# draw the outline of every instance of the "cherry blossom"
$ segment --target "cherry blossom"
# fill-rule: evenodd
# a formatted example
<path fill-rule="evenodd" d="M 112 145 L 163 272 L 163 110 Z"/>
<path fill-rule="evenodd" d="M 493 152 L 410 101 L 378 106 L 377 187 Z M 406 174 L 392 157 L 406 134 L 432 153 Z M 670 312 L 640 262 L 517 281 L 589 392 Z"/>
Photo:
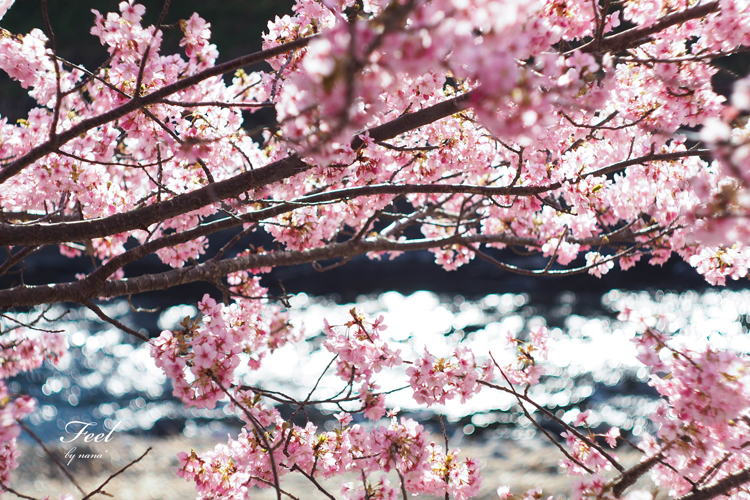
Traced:
<path fill-rule="evenodd" d="M 463 404 L 481 389 L 478 383 L 479 378 L 489 379 L 492 374 L 492 366 L 487 362 L 484 367 L 478 365 L 471 351 L 459 347 L 451 357 L 437 359 L 426 350 L 424 356 L 406 370 L 410 384 L 414 391 L 414 399 L 418 402 L 429 406 L 433 404 L 443 404 L 457 396 L 461 398 Z"/>
<path fill-rule="evenodd" d="M 195 483 L 199 498 L 246 498 L 251 487 L 274 488 L 280 497 L 285 476 L 297 473 L 311 482 L 351 474 L 340 491 L 345 499 L 392 499 L 412 493 L 467 499 L 478 494 L 482 473 L 476 460 L 437 445 L 424 425 L 389 408 L 381 372 L 400 373 L 416 404 L 428 409 L 490 389 L 511 394 L 532 424 L 543 410 L 528 394 L 547 372 L 544 362 L 556 346 L 545 326 L 505 340 L 515 362 L 499 364 L 491 352 L 476 354 L 458 342 L 441 358 L 430 345 L 412 353 L 384 339 L 385 321 L 353 308 L 347 318 L 326 318 L 322 344 L 342 386 L 339 394 L 319 401 L 315 385 L 306 401 L 244 385 L 240 374 L 261 369 L 270 354 L 304 339 L 303 328 L 288 322 L 289 293 L 271 294 L 262 276 L 277 267 L 311 264 L 323 272 L 364 254 L 374 260 L 427 249 L 447 272 L 481 258 L 503 272 L 537 275 L 587 273 L 596 277 L 638 265 L 661 265 L 676 254 L 714 285 L 747 278 L 750 263 L 750 142 L 748 78 L 738 78 L 728 99 L 714 91 L 715 61 L 750 46 L 750 5 L 744 0 L 687 3 L 674 0 L 630 0 L 620 3 L 571 0 L 296 1 L 292 12 L 269 22 L 260 52 L 220 63 L 210 24 L 198 14 L 146 26 L 144 5 L 121 1 L 116 12 L 92 11 L 92 32 L 110 58 L 96 70 L 59 59 L 50 34 L 37 27 L 26 34 L 0 33 L 0 69 L 29 93 L 36 106 L 17 124 L 0 117 L 0 243 L 9 251 L 0 273 L 22 271 L 26 258 L 48 245 L 70 258 L 87 255 L 94 266 L 72 282 L 33 286 L 19 282 L 0 291 L 0 306 L 13 319 L 44 303 L 80 303 L 108 318 L 93 302 L 204 281 L 219 291 L 200 300 L 197 315 L 153 337 L 126 330 L 149 345 L 155 362 L 173 383 L 174 393 L 185 405 L 209 409 L 224 401 L 243 423 L 241 431 L 207 453 L 181 453 L 177 474 Z M 564 428 L 561 466 L 575 477 L 574 499 L 619 498 L 648 471 L 659 486 L 686 500 L 747 497 L 748 462 L 748 357 L 709 346 L 685 346 L 634 311 L 629 320 L 641 323 L 634 349 L 664 403 L 649 417 L 658 431 L 639 442 L 645 458 L 628 470 L 597 439 L 615 447 L 623 438 L 616 427 L 595 435 L 584 407 L 572 423 L 547 413 Z M 3 380 L 65 354 L 64 336 L 19 321 L 0 341 L 0 482 L 8 488 L 8 472 L 17 465 L 18 421 L 34 409 L 34 400 L 11 392 Z M 286 418 L 274 405 L 281 402 L 302 409 L 313 401 L 337 412 L 332 430 Z M 264 107 L 275 111 L 275 122 L 250 131 L 243 117 Z M 163 29 L 180 28 L 179 54 L 163 53 Z M 170 269 L 138 275 L 133 264 L 154 255 Z M 545 262 L 510 263 L 505 248 L 538 254 Z M 541 500 L 543 491 L 535 487 L 518 496 L 500 487 L 499 497 Z M 0 0 L 0 19 L 13 2 Z M 271 238 L 270 249 L 254 245 Z"/>

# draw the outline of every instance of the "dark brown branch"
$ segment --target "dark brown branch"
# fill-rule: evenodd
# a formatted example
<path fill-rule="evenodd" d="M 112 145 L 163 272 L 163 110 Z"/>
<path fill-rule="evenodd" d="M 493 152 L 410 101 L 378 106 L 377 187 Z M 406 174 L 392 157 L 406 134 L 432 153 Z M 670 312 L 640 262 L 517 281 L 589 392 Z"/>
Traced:
<path fill-rule="evenodd" d="M 511 388 L 504 387 L 488 382 L 479 380 L 479 384 L 514 395 L 530 404 L 543 413 L 551 419 L 557 422 L 561 425 L 569 432 L 586 444 L 597 451 L 615 467 L 618 471 L 623 472 L 625 471 L 624 467 L 600 446 L 596 442 L 580 433 L 579 431 L 562 420 L 543 406 L 537 403 L 527 395 L 516 392 Z"/>
<path fill-rule="evenodd" d="M 198 209 L 215 202 L 236 197 L 247 191 L 280 181 L 311 168 L 297 156 L 293 155 L 260 168 L 245 172 L 229 179 L 211 184 L 200 189 L 145 207 L 109 217 L 85 221 L 21 227 L 0 223 L 0 246 L 9 245 L 28 245 L 23 241 L 39 241 L 43 244 L 51 244 L 92 239 L 137 229 L 146 229 L 153 224 Z M 468 102 L 468 93 L 411 114 L 405 115 L 385 124 L 369 130 L 370 136 L 379 141 L 393 138 L 402 133 L 451 115 Z M 357 136 L 351 143 L 354 150 L 362 146 L 362 140 Z"/>
<path fill-rule="evenodd" d="M 28 256 L 33 253 L 39 249 L 39 247 L 33 246 L 22 247 L 24 248 L 14 254 L 8 256 L 8 258 L 5 262 L 0 265 L 0 276 L 5 275 L 10 269 Z"/>
<path fill-rule="evenodd" d="M 136 294 L 148 291 L 168 289 L 174 286 L 197 281 L 213 282 L 218 278 L 237 271 L 262 267 L 288 266 L 364 254 L 370 252 L 398 252 L 422 250 L 448 246 L 456 244 L 465 245 L 484 243 L 500 243 L 536 247 L 540 247 L 542 242 L 533 238 L 523 238 L 505 234 L 486 235 L 480 234 L 467 236 L 454 236 L 442 239 L 425 239 L 402 242 L 380 238 L 353 240 L 302 251 L 283 251 L 241 256 L 216 262 L 212 260 L 189 267 L 122 280 L 103 281 L 108 275 L 104 271 L 94 280 L 90 277 L 81 281 L 49 285 L 22 286 L 0 291 L 0 309 L 58 302 L 71 302 L 84 303 L 93 299 Z M 569 239 L 570 242 L 586 245 L 598 245 L 603 243 L 604 236 L 578 240 Z M 633 237 L 630 233 L 623 233 L 617 238 L 608 238 L 610 242 L 624 242 Z M 565 271 L 550 271 L 549 274 L 563 274 Z M 141 246 L 148 248 L 148 243 Z"/>
<path fill-rule="evenodd" d="M 99 165 L 107 165 L 116 166 L 145 169 L 147 167 L 158 166 L 162 162 L 171 161 L 175 156 L 171 156 L 163 160 L 149 163 L 139 164 L 134 164 L 118 162 L 110 162 L 98 161 L 92 160 L 69 153 L 58 149 L 55 153 L 72 158 L 78 161 Z"/>
<path fill-rule="evenodd" d="M 169 288 L 178 284 L 196 281 L 212 281 L 229 273 L 248 268 L 298 264 L 338 258 L 344 258 L 371 251 L 405 251 L 432 248 L 452 243 L 447 240 L 422 240 L 399 243 L 384 239 L 371 239 L 364 242 L 351 242 L 347 244 L 336 244 L 303 252 L 282 252 L 250 256 L 264 262 L 237 267 L 227 262 L 237 262 L 231 259 L 220 264 L 221 268 L 211 268 L 210 262 L 195 267 L 108 283 L 109 290 L 104 293 L 105 280 L 113 273 L 127 263 L 137 260 L 161 248 L 187 241 L 212 232 L 288 211 L 293 207 L 293 203 L 288 207 L 280 206 L 235 218 L 230 218 L 200 226 L 192 230 L 163 237 L 130 250 L 119 256 L 115 257 L 87 278 L 79 282 L 29 287 L 22 286 L 0 292 L 0 307 L 24 306 L 63 301 L 86 302 L 97 297 L 100 290 L 108 297 Z M 459 192 L 478 190 L 476 194 L 487 194 L 480 190 L 537 190 L 542 188 L 494 188 L 453 185 L 387 186 L 369 186 L 313 195 L 301 200 L 321 202 L 330 197 L 343 198 L 385 192 L 407 192 L 422 189 L 426 192 L 448 192 L 452 191 Z M 630 165 L 651 161 L 663 161 L 677 159 L 687 156 L 703 156 L 709 153 L 705 150 L 691 151 L 649 155 L 608 166 L 584 175 L 603 175 L 621 170 Z M 507 235 L 478 235 L 457 240 L 453 243 L 465 244 L 495 242 L 535 247 L 539 247 L 539 242 L 531 238 L 518 238 Z M 611 238 L 598 237 L 574 242 L 589 245 L 598 245 L 615 241 Z M 617 239 L 622 242 L 631 240 L 633 236 L 630 232 L 623 232 Z M 569 273 L 577 270 L 557 271 L 547 270 L 547 274 Z M 526 272 L 534 275 L 538 272 L 507 268 L 513 272 Z M 559 187 L 560 182 L 543 188 L 552 189 Z M 120 283 L 114 290 L 113 283 Z M 588 268 L 583 268 L 576 271 L 581 272 Z"/>
<path fill-rule="evenodd" d="M 653 113 L 658 108 L 651 108 L 635 121 L 618 126 L 609 126 L 603 125 L 615 117 L 618 112 L 616 111 L 600 122 L 594 125 L 582 124 L 575 123 L 565 112 L 561 113 L 566 120 L 573 125 L 580 128 L 584 128 L 592 130 L 620 130 L 634 126 L 640 123 Z"/>
<path fill-rule="evenodd" d="M 661 63 L 668 64 L 701 61 L 709 59 L 717 59 L 730 56 L 736 54 L 748 52 L 750 51 L 750 47 L 741 47 L 734 50 L 724 52 L 722 51 L 705 53 L 687 56 L 668 58 L 663 58 L 651 57 L 647 58 L 627 57 L 615 57 L 614 62 L 649 64 Z"/>
<path fill-rule="evenodd" d="M 675 500 L 708 500 L 725 494 L 732 490 L 740 487 L 750 482 L 750 467 L 739 472 L 730 475 L 708 486 L 694 490 L 687 494 Z"/>
<path fill-rule="evenodd" d="M 0 486 L 3 490 L 8 492 L 20 498 L 22 498 L 28 500 L 39 500 L 39 499 L 20 493 L 15 490 L 14 489 L 4 485 L 0 484 Z"/>
<path fill-rule="evenodd" d="M 423 152 L 436 150 L 441 148 L 441 146 L 419 146 L 411 147 L 397 146 L 390 144 L 386 142 L 379 142 L 378 145 L 391 150 L 402 152 Z"/>
<path fill-rule="evenodd" d="M 659 453 L 651 457 L 622 472 L 620 476 L 614 481 L 612 492 L 616 498 L 620 498 L 627 488 L 636 483 L 638 479 L 648 472 L 652 468 L 664 458 L 663 453 Z"/>
<path fill-rule="evenodd" d="M 4 334 L 21 327 L 36 331 L 51 333 L 62 333 L 66 330 L 55 330 L 33 326 L 43 319 L 49 322 L 54 322 L 45 317 L 45 313 L 52 307 L 48 306 L 45 311 L 38 315 L 36 319 L 28 323 L 20 321 L 14 317 L 4 314 L 0 314 L 0 318 L 10 321 L 16 325 L 3 330 L 0 334 Z M 67 310 L 64 314 L 56 319 L 60 319 L 68 312 Z"/>
<path fill-rule="evenodd" d="M 96 305 L 89 301 L 90 302 L 85 303 L 84 305 L 93 312 L 101 319 L 106 322 L 111 324 L 121 330 L 143 341 L 148 342 L 149 338 L 141 333 L 136 331 L 117 320 L 108 316 Z"/>
<path fill-rule="evenodd" d="M 238 387 L 241 390 L 250 390 L 274 401 L 297 406 L 307 406 L 323 404 L 335 404 L 360 400 L 360 395 L 351 395 L 351 382 L 341 391 L 337 394 L 327 399 L 313 400 L 303 402 L 292 398 L 281 392 L 264 389 L 259 387 L 242 385 Z M 408 385 L 386 391 L 374 392 L 373 395 L 385 395 L 397 392 L 410 388 L 411 386 Z M 348 387 L 350 388 L 349 394 L 343 397 L 339 397 Z"/>
<path fill-rule="evenodd" d="M 394 468 L 396 471 L 399 478 L 399 482 L 402 495 L 402 500 L 408 500 L 407 492 L 405 486 L 405 481 L 402 473 L 398 468 L 398 463 L 391 449 L 391 457 L 394 463 Z"/>
<path fill-rule="evenodd" d="M 261 168 L 246 172 L 221 182 L 216 182 L 197 190 L 148 206 L 108 217 L 93 220 L 21 227 L 0 223 L 0 245 L 21 245 L 23 240 L 41 240 L 47 244 L 62 243 L 68 241 L 82 241 L 136 229 L 146 230 L 153 224 L 200 208 L 222 200 L 235 197 L 246 191 L 282 180 L 310 168 L 296 156 L 290 156 Z"/>
<path fill-rule="evenodd" d="M 60 284 L 32 286 L 22 286 L 0 291 L 0 309 L 26 305 L 68 301 L 72 302 L 85 303 L 93 298 L 136 294 L 148 290 L 167 289 L 177 285 L 197 281 L 213 281 L 218 277 L 241 270 L 269 266 L 283 266 L 307 263 L 375 251 L 420 250 L 452 243 L 454 238 L 443 240 L 421 240 L 416 242 L 402 243 L 383 239 L 351 241 L 343 243 L 336 243 L 314 249 L 302 251 L 275 252 L 242 256 L 217 262 L 211 260 L 194 266 L 136 278 L 113 281 L 101 284 L 85 280 Z M 529 239 L 528 244 L 535 244 L 535 240 Z"/>
<path fill-rule="evenodd" d="M 70 241 L 80 241 L 107 236 L 135 229 L 146 229 L 152 224 L 202 207 L 220 200 L 235 197 L 248 190 L 279 181 L 310 168 L 295 155 L 268 165 L 162 202 L 125 213 L 94 220 L 27 226 L 16 226 L 0 222 L 0 246 L 33 245 L 64 243 Z M 543 186 L 529 186 L 497 187 L 435 184 L 417 185 L 388 185 L 366 186 L 337 190 L 304 197 L 294 201 L 300 203 L 318 203 L 370 195 L 420 193 L 461 193 L 491 196 L 526 196 L 559 189 L 564 183 L 556 182 Z M 617 163 L 583 174 L 582 178 L 615 173 L 633 165 L 654 161 L 669 161 L 694 156 L 710 158 L 710 150 L 703 149 L 648 155 Z M 239 217 L 242 222 L 255 222 L 287 212 L 294 208 L 292 201 L 288 207 L 280 206 Z M 393 124 L 393 130 L 388 131 L 381 126 L 371 130 L 371 135 L 391 133 L 398 134 L 403 127 L 400 117 L 386 125 Z M 225 223 L 216 226 L 213 231 L 224 229 L 232 226 Z M 207 234 L 201 230 L 200 234 L 195 234 L 191 239 Z M 575 183 L 576 179 L 565 181 Z"/>
<path fill-rule="evenodd" d="M 719 2 L 715 1 L 698 5 L 681 11 L 666 15 L 651 25 L 646 27 L 635 27 L 620 33 L 605 38 L 597 45 L 594 40 L 577 49 L 586 52 L 591 52 L 595 51 L 599 53 L 614 52 L 620 52 L 626 49 L 637 45 L 640 41 L 669 27 L 683 23 L 689 20 L 703 17 L 714 12 L 719 11 Z"/>
<path fill-rule="evenodd" d="M 281 500 L 281 491 L 276 460 L 270 443 L 262 426 L 255 416 L 249 411 L 245 405 L 237 401 L 229 392 L 215 375 L 211 374 L 211 378 L 237 408 L 241 409 L 245 415 L 253 425 L 254 428 L 268 453 L 271 464 L 275 487 L 277 495 L 277 500 Z"/>
<path fill-rule="evenodd" d="M 62 145 L 92 129 L 123 117 L 132 112 L 149 105 L 157 103 L 168 96 L 191 87 L 205 80 L 303 47 L 304 47 L 317 35 L 306 38 L 302 38 L 265 50 L 243 56 L 212 67 L 157 90 L 147 95 L 132 99 L 126 103 L 103 114 L 82 121 L 45 142 L 35 147 L 0 170 L 0 184 L 12 177 L 37 160 L 54 151 Z"/>
<path fill-rule="evenodd" d="M 452 115 L 470 107 L 474 91 L 470 91 L 453 98 L 415 112 L 403 115 L 385 124 L 373 128 L 369 130 L 370 137 L 376 142 L 381 142 L 426 125 L 448 116 Z M 351 143 L 352 149 L 357 150 L 363 145 L 363 141 L 359 135 Z"/>
<path fill-rule="evenodd" d="M 570 454 L 557 440 L 553 438 L 548 430 L 547 430 L 538 422 L 534 418 L 526 408 L 520 395 L 516 390 L 504 371 L 490 353 L 493 362 L 509 386 L 509 390 L 516 398 L 526 418 L 532 423 L 547 437 L 548 441 L 555 445 L 564 456 L 584 470 L 589 474 L 593 474 L 595 472 Z"/>
<path fill-rule="evenodd" d="M 55 104 L 53 110 L 53 116 L 49 132 L 50 140 L 54 139 L 59 121 L 60 108 L 62 103 L 61 78 L 60 67 L 57 58 L 56 42 L 54 33 L 49 16 L 48 9 L 47 0 L 42 0 L 41 2 L 43 15 L 52 54 L 51 58 L 54 68 L 56 83 L 56 93 Z"/>
<path fill-rule="evenodd" d="M 535 276 L 552 275 L 565 276 L 582 273 L 603 264 L 614 261 L 622 257 L 630 255 L 640 248 L 650 244 L 678 228 L 671 227 L 662 230 L 657 234 L 646 241 L 636 243 L 632 246 L 612 255 L 607 256 L 590 264 L 575 268 L 570 268 L 559 270 L 549 270 L 549 263 L 544 269 L 538 270 L 531 270 L 525 269 L 499 261 L 491 256 L 483 252 L 471 244 L 462 244 L 482 259 L 505 271 L 527 276 Z M 603 245 L 612 241 L 608 236 L 601 236 L 599 245 Z"/>
<path fill-rule="evenodd" d="M 239 107 L 273 107 L 275 103 L 269 102 L 256 103 L 244 102 L 233 102 L 211 101 L 185 102 L 174 101 L 165 99 L 160 102 L 161 103 L 179 107 L 184 107 L 188 108 L 210 106 L 226 108 Z"/>
<path fill-rule="evenodd" d="M 249 480 L 254 480 L 265 484 L 270 486 L 275 487 L 274 483 L 258 476 L 250 475 L 247 483 L 245 483 L 246 485 L 251 481 Z M 279 491 L 283 494 L 289 497 L 293 500 L 300 500 L 299 498 L 279 487 Z"/>
<path fill-rule="evenodd" d="M 336 500 L 336 498 L 332 495 L 324 488 L 320 484 L 314 477 L 306 472 L 296 464 L 290 470 L 300 472 L 304 476 L 311 482 L 316 486 L 316 488 L 329 498 L 331 500 Z"/>
<path fill-rule="evenodd" d="M 0 221 L 5 222 L 12 220 L 30 223 L 47 222 L 76 221 L 81 219 L 77 215 L 52 214 L 37 213 L 32 211 L 15 211 L 13 212 L 0 212 Z"/>
<path fill-rule="evenodd" d="M 706 159 L 712 158 L 711 150 L 705 149 L 694 149 L 692 150 L 658 154 L 652 153 L 642 157 L 635 158 L 621 162 L 593 171 L 583 174 L 583 177 L 607 175 L 621 171 L 630 166 L 644 163 L 652 161 L 669 161 L 689 157 L 700 157 Z"/>

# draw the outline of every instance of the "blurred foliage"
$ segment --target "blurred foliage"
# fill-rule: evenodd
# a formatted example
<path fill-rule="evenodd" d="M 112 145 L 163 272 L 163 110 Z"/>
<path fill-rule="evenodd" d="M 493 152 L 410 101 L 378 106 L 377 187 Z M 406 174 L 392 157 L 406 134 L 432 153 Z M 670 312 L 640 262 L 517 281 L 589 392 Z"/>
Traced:
<path fill-rule="evenodd" d="M 275 17 L 290 13 L 295 0 L 172 0 L 165 23 L 170 24 L 189 17 L 195 12 L 211 23 L 212 41 L 217 45 L 220 55 L 220 62 L 261 49 L 261 34 L 267 30 L 267 23 Z M 91 69 L 98 67 L 107 57 L 107 51 L 90 32 L 93 21 L 92 8 L 104 13 L 119 12 L 118 5 L 121 0 L 48 0 L 49 11 L 59 53 L 63 58 Z M 40 0 L 16 0 L 14 5 L 0 22 L 0 26 L 15 34 L 26 34 L 34 28 L 45 30 Z M 35 103 L 21 86 L 0 71 L 0 116 L 7 117 L 12 122 L 25 117 Z M 747 75 L 750 67 L 750 54 L 743 53 L 713 61 L 720 70 L 713 79 L 714 90 L 727 97 L 731 94 L 732 84 L 737 78 Z M 166 30 L 162 52 L 166 54 L 180 52 L 179 41 L 182 35 L 179 29 Z M 147 9 L 144 21 L 146 25 L 155 23 L 163 5 L 163 0 L 139 0 Z M 244 113 L 247 127 L 251 128 L 259 124 L 273 121 L 272 112 L 265 110 L 251 117 L 249 113 Z"/>
<path fill-rule="evenodd" d="M 267 30 L 267 23 L 278 15 L 291 14 L 292 0 L 172 0 L 165 22 L 170 24 L 189 17 L 195 12 L 211 23 L 212 41 L 219 48 L 220 62 L 259 50 L 262 42 L 261 34 Z M 119 0 L 48 0 L 49 15 L 55 35 L 58 52 L 63 58 L 91 69 L 95 68 L 105 60 L 108 55 L 106 50 L 90 32 L 94 17 L 90 10 L 95 9 L 106 15 L 107 12 L 118 12 Z M 16 0 L 14 5 L 0 22 L 1 27 L 15 34 L 26 34 L 34 28 L 39 28 L 46 32 L 40 0 Z M 35 103 L 18 84 L 0 71 L 0 116 L 7 117 L 13 122 L 26 116 Z M 179 29 L 166 31 L 162 51 L 165 55 L 181 51 L 178 44 L 182 34 Z M 143 23 L 147 25 L 154 24 L 157 20 L 163 4 L 161 0 L 140 0 L 147 10 Z"/>

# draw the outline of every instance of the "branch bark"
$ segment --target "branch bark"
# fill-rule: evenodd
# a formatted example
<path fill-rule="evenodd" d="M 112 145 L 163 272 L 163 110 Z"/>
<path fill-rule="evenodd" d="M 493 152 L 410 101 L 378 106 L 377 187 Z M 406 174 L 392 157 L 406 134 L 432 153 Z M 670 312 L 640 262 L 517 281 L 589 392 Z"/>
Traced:
<path fill-rule="evenodd" d="M 708 500 L 725 494 L 732 490 L 740 487 L 750 482 L 750 467 L 721 479 L 709 486 L 697 489 L 681 497 L 676 500 Z"/>
<path fill-rule="evenodd" d="M 0 309 L 33 306 L 47 303 L 66 302 L 84 303 L 97 298 L 108 298 L 166 289 L 183 284 L 200 281 L 212 282 L 231 273 L 254 268 L 288 266 L 339 258 L 352 257 L 370 252 L 400 252 L 424 250 L 459 245 L 465 246 L 486 243 L 539 247 L 543 243 L 536 239 L 512 236 L 507 234 L 487 235 L 481 235 L 455 236 L 439 239 L 424 239 L 401 242 L 380 238 L 353 240 L 302 251 L 286 251 L 247 255 L 218 261 L 211 260 L 189 267 L 171 270 L 163 273 L 143 275 L 139 277 L 105 281 L 85 279 L 81 281 L 49 285 L 28 286 L 24 285 L 0 291 Z M 605 236 L 571 241 L 586 245 L 601 245 Z M 609 242 L 624 242 L 633 236 L 624 231 L 618 238 L 608 237 Z"/>
<path fill-rule="evenodd" d="M 35 241 L 39 244 L 57 244 L 72 241 L 82 241 L 121 233 L 137 229 L 146 229 L 153 224 L 203 207 L 219 201 L 236 197 L 247 191 L 283 180 L 311 168 L 296 154 L 220 182 L 216 182 L 191 192 L 142 208 L 104 218 L 82 221 L 20 226 L 0 222 L 0 246 L 28 245 L 27 241 Z M 454 114 L 466 108 L 471 98 L 471 91 L 419 111 L 402 116 L 368 131 L 373 140 L 379 141 L 391 139 L 403 133 Z M 356 150 L 362 145 L 362 139 L 358 136 L 352 140 L 352 148 Z"/>
<path fill-rule="evenodd" d="M 146 230 L 150 225 L 203 207 L 209 204 L 237 196 L 246 191 L 277 182 L 302 172 L 310 168 L 295 155 L 262 167 L 150 206 L 128 212 L 94 220 L 18 226 L 0 222 L 0 246 L 7 246 L 57 244 L 74 241 L 82 241 L 109 236 L 136 229 Z M 471 194 L 490 196 L 528 196 L 551 191 L 563 187 L 563 181 L 541 186 L 525 186 L 497 187 L 438 184 L 414 185 L 383 185 L 349 188 L 302 197 L 290 203 L 243 215 L 233 223 L 229 221 L 202 226 L 188 232 L 191 236 L 187 239 L 177 236 L 171 244 L 175 244 L 246 222 L 257 222 L 292 210 L 302 203 L 319 203 L 382 194 L 434 193 Z M 418 116 L 413 118 L 407 115 L 370 130 L 371 137 L 393 138 L 402 133 L 404 129 L 417 123 L 425 124 L 455 113 L 455 109 L 467 103 L 469 98 L 455 98 L 413 114 Z M 583 174 L 582 178 L 612 174 L 633 165 L 654 161 L 671 161 L 688 157 L 711 158 L 710 151 L 705 149 L 648 155 L 620 162 Z M 357 137 L 353 140 L 352 145 L 361 140 Z M 576 178 L 565 182 L 576 183 Z"/>
<path fill-rule="evenodd" d="M 704 17 L 709 14 L 719 11 L 719 1 L 706 3 L 664 16 L 651 25 L 644 27 L 635 27 L 612 36 L 604 38 L 598 46 L 592 41 L 577 49 L 583 52 L 597 52 L 601 53 L 612 52 L 620 52 L 628 48 L 635 46 L 640 41 L 649 36 L 657 33 L 669 27 L 683 23 L 689 20 Z"/>
<path fill-rule="evenodd" d="M 0 185 L 39 159 L 55 151 L 62 145 L 94 128 L 118 119 L 146 106 L 156 103 L 170 95 L 193 86 L 207 79 L 224 74 L 231 71 L 263 61 L 290 51 L 305 47 L 315 36 L 298 39 L 276 47 L 240 57 L 212 67 L 157 90 L 145 96 L 134 97 L 126 103 L 98 116 L 83 120 L 70 128 L 53 136 L 47 141 L 33 148 L 17 159 L 0 170 Z"/>

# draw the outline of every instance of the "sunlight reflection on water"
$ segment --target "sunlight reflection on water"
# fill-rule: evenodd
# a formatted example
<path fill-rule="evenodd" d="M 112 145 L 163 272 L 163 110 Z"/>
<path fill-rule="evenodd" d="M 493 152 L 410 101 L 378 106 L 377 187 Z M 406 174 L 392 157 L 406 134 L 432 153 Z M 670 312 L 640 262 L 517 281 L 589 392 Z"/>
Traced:
<path fill-rule="evenodd" d="M 283 347 L 267 357 L 260 371 L 241 370 L 242 382 L 304 398 L 333 356 L 321 347 L 324 317 L 333 325 L 346 322 L 353 305 L 374 318 L 383 313 L 388 328 L 381 333 L 406 360 L 422 355 L 426 346 L 434 356 L 448 355 L 460 342 L 472 348 L 479 359 L 485 359 L 490 352 L 501 365 L 513 362 L 515 354 L 505 348 L 504 335 L 509 331 L 522 338 L 533 326 L 548 323 L 555 341 L 546 364 L 547 376 L 529 392 L 532 398 L 566 421 L 575 419 L 581 405 L 593 411 L 588 421 L 593 428 L 601 423 L 618 426 L 637 435 L 648 429 L 645 417 L 655 409 L 655 393 L 646 386 L 647 372 L 636 360 L 632 341 L 636 327 L 616 320 L 617 313 L 629 308 L 644 318 L 662 316 L 670 332 L 680 331 L 680 343 L 693 348 L 709 342 L 715 347 L 750 353 L 750 338 L 747 334 L 750 311 L 750 291 L 664 293 L 626 292 L 614 290 L 602 296 L 600 313 L 589 316 L 575 315 L 576 297 L 568 292 L 559 295 L 553 307 L 534 305 L 525 294 L 489 295 L 475 302 L 422 291 L 405 297 L 395 291 L 357 299 L 356 304 L 344 304 L 300 294 L 292 298 L 291 320 L 296 327 L 304 326 L 305 341 Z M 48 437 L 73 419 L 104 421 L 105 428 L 120 422 L 119 430 L 148 430 L 170 421 L 175 429 L 188 433 L 198 433 L 196 422 L 235 420 L 224 406 L 211 410 L 186 409 L 171 397 L 171 387 L 162 372 L 153 363 L 147 345 L 138 345 L 87 310 L 79 308 L 55 327 L 67 330 L 72 353 L 55 367 L 49 366 L 11 382 L 11 390 L 27 392 L 39 400 L 39 408 L 30 418 L 30 423 Z M 512 395 L 486 390 L 464 404 L 456 401 L 429 409 L 463 425 L 469 434 L 476 428 L 495 427 L 507 437 L 514 437 L 530 423 L 516 410 Z M 161 312 L 158 328 L 175 328 L 182 318 L 197 314 L 194 306 L 180 305 Z M 384 391 L 404 386 L 403 368 L 377 374 L 375 380 Z M 345 384 L 332 373 L 321 378 L 316 400 L 338 393 Z M 407 411 L 419 411 L 406 389 L 387 396 L 387 405 Z M 132 325 L 128 303 L 114 302 L 102 307 L 110 315 Z M 216 423 L 204 427 L 216 432 Z"/>

